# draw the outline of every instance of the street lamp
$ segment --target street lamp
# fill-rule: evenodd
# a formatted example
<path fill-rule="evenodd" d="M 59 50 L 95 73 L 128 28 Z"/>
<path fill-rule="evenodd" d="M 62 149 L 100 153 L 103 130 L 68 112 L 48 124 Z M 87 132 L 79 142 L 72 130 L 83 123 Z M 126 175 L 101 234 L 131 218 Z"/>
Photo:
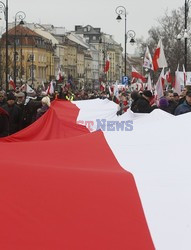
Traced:
<path fill-rule="evenodd" d="M 125 46 L 124 50 L 125 48 L 125 52 L 124 61 L 125 59 L 124 71 L 125 77 L 126 75 L 126 51 L 127 37 L 127 33 L 126 28 L 127 24 L 126 20 L 127 22 L 126 18 L 127 14 L 126 8 L 123 6 L 118 6 L 115 11 L 116 11 L 117 16 L 116 20 L 119 21 L 123 20 L 122 19 L 121 15 L 124 15 L 125 17 Z"/>
<path fill-rule="evenodd" d="M 184 9 L 185 7 L 184 15 L 185 13 L 184 20 L 185 18 L 184 22 L 185 20 L 184 25 L 184 29 L 183 36 L 181 35 L 182 31 L 181 33 L 177 35 L 177 39 L 180 40 L 181 40 L 182 36 L 184 39 L 184 61 L 185 71 L 187 71 L 187 64 L 188 48 L 187 44 L 188 34 L 187 27 L 188 15 L 190 3 L 190 0 L 185 0 Z"/>
<path fill-rule="evenodd" d="M 16 66 L 17 56 L 18 54 L 16 50 L 16 29 L 17 21 L 21 21 L 19 23 L 19 25 L 24 25 L 24 21 L 23 20 L 25 19 L 26 15 L 23 11 L 18 11 L 15 15 L 15 29 L 14 44 L 14 81 L 16 85 L 16 73 L 17 71 Z M 22 79 L 22 33 L 21 36 L 21 75 L 20 79 Z"/>
<path fill-rule="evenodd" d="M 136 33 L 132 30 L 131 30 L 127 31 L 127 32 L 126 36 L 128 40 L 129 37 L 130 41 L 129 40 L 130 44 L 134 45 L 135 41 L 135 37 Z"/>
<path fill-rule="evenodd" d="M 6 44 L 6 71 L 5 69 L 6 77 L 6 92 L 8 92 L 8 72 L 9 74 L 8 67 L 8 0 L 6 0 L 6 4 L 4 4 L 1 0 L 0 3 L 0 11 L 4 13 L 4 15 L 6 23 L 6 36 L 5 34 L 6 38 L 5 36 Z"/>

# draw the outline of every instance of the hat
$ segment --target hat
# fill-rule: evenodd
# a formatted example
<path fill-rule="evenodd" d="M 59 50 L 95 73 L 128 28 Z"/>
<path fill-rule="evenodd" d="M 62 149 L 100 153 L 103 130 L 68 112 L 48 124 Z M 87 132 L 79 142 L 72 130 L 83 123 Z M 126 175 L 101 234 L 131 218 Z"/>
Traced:
<path fill-rule="evenodd" d="M 165 98 L 161 98 L 159 101 L 159 108 L 165 108 L 169 106 L 169 103 L 167 99 Z"/>
<path fill-rule="evenodd" d="M 153 96 L 151 91 L 147 90 L 144 90 L 143 93 L 144 96 L 151 98 Z"/>
<path fill-rule="evenodd" d="M 25 94 L 22 92 L 18 92 L 20 93 L 16 93 L 15 96 L 18 97 L 25 97 Z"/>
<path fill-rule="evenodd" d="M 10 92 L 7 96 L 7 100 L 15 100 L 16 98 L 14 94 L 12 93 L 14 92 Z"/>
<path fill-rule="evenodd" d="M 43 103 L 50 107 L 50 99 L 47 95 L 46 97 L 43 97 L 41 101 Z"/>
<path fill-rule="evenodd" d="M 189 91 L 191 90 L 187 91 L 186 96 L 187 96 L 191 97 L 191 91 Z"/>

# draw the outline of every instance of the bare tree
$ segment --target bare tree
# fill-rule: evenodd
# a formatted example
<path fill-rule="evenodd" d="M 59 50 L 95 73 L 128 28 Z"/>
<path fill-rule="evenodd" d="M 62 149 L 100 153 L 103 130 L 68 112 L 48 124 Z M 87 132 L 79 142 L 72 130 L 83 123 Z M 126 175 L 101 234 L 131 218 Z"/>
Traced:
<path fill-rule="evenodd" d="M 173 74 L 176 70 L 179 63 L 180 69 L 184 63 L 184 55 L 185 51 L 184 44 L 184 23 L 185 19 L 184 12 L 184 8 L 182 7 L 177 10 L 172 10 L 169 15 L 168 10 L 166 10 L 163 17 L 157 19 L 159 25 L 156 27 L 152 27 L 148 32 L 149 36 L 147 40 L 143 42 L 143 38 L 138 40 L 138 48 L 141 55 L 143 55 L 147 45 L 148 46 L 152 55 L 153 55 L 159 40 L 161 37 L 163 43 L 165 54 L 168 64 Z M 191 44 L 191 40 L 188 39 L 188 48 L 187 52 L 188 58 L 188 66 L 187 64 L 188 71 L 191 71 L 191 53 L 190 48 Z M 189 27 L 187 31 L 190 38 L 191 33 L 191 29 Z M 191 24 L 191 20 L 188 16 L 188 28 Z M 179 34 L 181 35 L 182 39 L 176 39 Z"/>

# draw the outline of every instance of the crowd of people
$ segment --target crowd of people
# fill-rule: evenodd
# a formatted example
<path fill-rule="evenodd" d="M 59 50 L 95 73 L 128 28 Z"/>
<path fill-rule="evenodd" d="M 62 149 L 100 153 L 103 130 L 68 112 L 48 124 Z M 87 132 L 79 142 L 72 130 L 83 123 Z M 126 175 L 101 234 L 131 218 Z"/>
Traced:
<path fill-rule="evenodd" d="M 174 115 L 180 115 L 191 111 L 191 87 L 187 85 L 179 96 L 174 90 L 164 91 L 164 96 L 158 100 L 154 94 L 149 90 L 140 91 L 134 90 L 130 91 L 129 89 L 125 88 L 118 91 L 117 94 L 108 86 L 100 90 L 91 90 L 85 91 L 84 89 L 76 91 L 72 91 L 71 89 L 63 87 L 59 93 L 55 92 L 51 95 L 42 92 L 38 93 L 34 90 L 29 93 L 18 88 L 6 94 L 2 89 L 0 92 L 0 137 L 4 137 L 15 133 L 25 128 L 41 117 L 49 108 L 51 105 L 51 101 L 56 98 L 70 101 L 77 100 L 85 100 L 98 98 L 103 99 L 107 98 L 112 101 L 118 104 L 118 108 L 117 115 L 121 115 L 130 109 L 135 113 L 149 113 L 157 108 Z"/>

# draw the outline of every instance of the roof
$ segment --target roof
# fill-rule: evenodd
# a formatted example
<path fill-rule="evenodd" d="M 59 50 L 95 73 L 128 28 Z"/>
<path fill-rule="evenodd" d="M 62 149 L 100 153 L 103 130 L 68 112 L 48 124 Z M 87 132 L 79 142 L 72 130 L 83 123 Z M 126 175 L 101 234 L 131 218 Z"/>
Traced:
<path fill-rule="evenodd" d="M 49 40 L 51 40 L 52 44 L 59 44 L 58 40 L 50 33 L 39 28 L 35 28 L 34 30 L 35 32 Z"/>
<path fill-rule="evenodd" d="M 87 49 L 89 48 L 89 44 L 86 43 L 82 37 L 76 34 L 72 33 L 68 33 L 67 35 L 68 39 L 69 39 L 74 42 L 81 45 L 82 46 Z"/>

